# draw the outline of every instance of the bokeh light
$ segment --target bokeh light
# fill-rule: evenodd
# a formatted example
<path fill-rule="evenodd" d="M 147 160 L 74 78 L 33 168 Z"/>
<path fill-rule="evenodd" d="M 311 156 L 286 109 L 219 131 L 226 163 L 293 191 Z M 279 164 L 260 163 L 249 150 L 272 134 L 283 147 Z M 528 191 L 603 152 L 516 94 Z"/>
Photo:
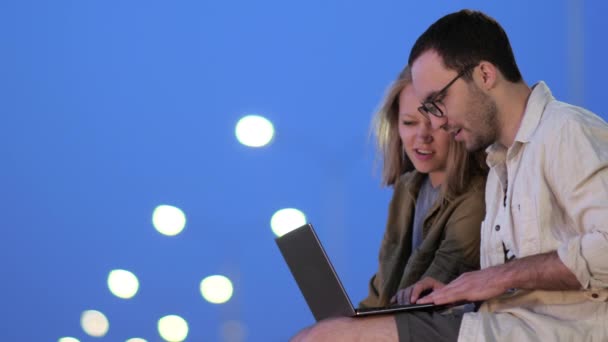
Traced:
<path fill-rule="evenodd" d="M 245 341 L 246 330 L 244 325 L 242 322 L 235 320 L 225 321 L 221 326 L 220 336 L 223 342 L 240 342 Z"/>
<path fill-rule="evenodd" d="M 171 342 L 180 342 L 186 339 L 189 330 L 187 322 L 182 318 L 176 315 L 169 315 L 161 318 L 158 322 L 158 330 L 161 337 L 165 340 Z"/>
<path fill-rule="evenodd" d="M 58 339 L 58 342 L 80 342 L 79 340 L 73 337 L 63 337 Z"/>
<path fill-rule="evenodd" d="M 126 270 L 116 269 L 118 270 L 112 270 L 109 274 L 107 282 L 110 290 L 115 296 L 125 299 L 129 299 L 133 297 L 137 292 L 139 288 L 139 282 L 136 276 L 132 273 Z"/>
<path fill-rule="evenodd" d="M 83 330 L 89 335 L 95 337 L 103 337 L 107 332 L 109 328 L 109 324 L 108 320 L 104 314 L 98 311 L 94 310 L 87 310 L 82 313 L 81 318 L 81 325 Z"/>
<path fill-rule="evenodd" d="M 164 235 L 171 236 L 179 234 L 184 228 L 186 223 L 186 218 L 184 212 L 180 209 L 176 207 L 168 205 L 160 205 L 154 209 L 152 221 L 154 226 L 157 231 Z"/>
<path fill-rule="evenodd" d="M 200 286 L 200 290 L 203 298 L 212 303 L 217 304 L 221 304 L 226 302 L 232 297 L 233 293 L 233 286 L 231 281 L 227 277 L 220 275 L 213 275 L 207 277 L 201 281 Z"/>
<path fill-rule="evenodd" d="M 145 339 L 141 338 L 131 338 L 127 340 L 125 341 L 127 342 L 148 342 Z"/>
<path fill-rule="evenodd" d="M 272 123 L 264 117 L 256 115 L 247 115 L 239 120 L 235 129 L 235 134 L 239 142 L 244 145 L 251 147 L 261 147 L 267 145 L 272 139 L 274 135 L 274 128 Z"/>
<path fill-rule="evenodd" d="M 271 228 L 275 235 L 279 237 L 289 232 L 306 224 L 306 217 L 303 212 L 297 209 L 291 208 L 285 208 L 277 211 L 271 218 L 271 223 L 270 221 Z"/>

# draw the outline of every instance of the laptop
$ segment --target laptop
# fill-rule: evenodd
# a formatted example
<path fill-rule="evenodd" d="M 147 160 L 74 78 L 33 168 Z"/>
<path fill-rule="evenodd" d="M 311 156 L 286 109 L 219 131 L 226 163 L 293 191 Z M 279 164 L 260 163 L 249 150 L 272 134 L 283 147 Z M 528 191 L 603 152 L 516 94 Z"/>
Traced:
<path fill-rule="evenodd" d="M 385 314 L 416 310 L 436 310 L 445 306 L 430 304 L 417 304 L 372 308 L 354 308 L 341 282 L 311 224 L 307 224 L 280 237 L 274 238 L 292 274 L 316 321 L 332 317 L 359 317 L 380 314 Z"/>

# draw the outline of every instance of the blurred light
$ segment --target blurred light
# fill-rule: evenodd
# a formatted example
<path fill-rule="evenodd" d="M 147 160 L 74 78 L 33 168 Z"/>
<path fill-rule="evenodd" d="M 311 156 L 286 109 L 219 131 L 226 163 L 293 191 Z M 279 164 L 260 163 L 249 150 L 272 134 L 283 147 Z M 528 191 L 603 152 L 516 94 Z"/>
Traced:
<path fill-rule="evenodd" d="M 118 270 L 112 270 L 109 274 L 107 282 L 110 290 L 114 295 L 120 298 L 126 299 L 130 299 L 137 293 L 139 286 L 139 282 L 136 276 L 132 273 L 126 270 L 116 269 Z"/>
<path fill-rule="evenodd" d="M 154 226 L 157 231 L 164 235 L 171 236 L 179 234 L 184 228 L 186 223 L 186 219 L 185 215 L 182 210 L 176 207 L 168 205 L 160 205 L 154 209 L 152 221 Z"/>
<path fill-rule="evenodd" d="M 127 342 L 148 342 L 144 339 L 140 338 L 131 338 L 127 340 L 125 341 Z"/>
<path fill-rule="evenodd" d="M 95 337 L 100 337 L 104 336 L 107 332 L 109 328 L 109 323 L 105 315 L 99 311 L 93 310 L 87 310 L 82 313 L 81 318 L 81 325 L 84 331 L 89 335 Z"/>
<path fill-rule="evenodd" d="M 273 232 L 279 237 L 289 232 L 306 224 L 306 217 L 303 212 L 299 210 L 291 208 L 286 208 L 278 211 L 272 216 L 270 224 Z"/>
<path fill-rule="evenodd" d="M 245 337 L 246 331 L 245 326 L 239 321 L 234 320 L 230 321 L 227 321 L 222 324 L 221 329 L 221 336 L 223 342 L 240 342 L 245 341 Z"/>
<path fill-rule="evenodd" d="M 237 124 L 235 130 L 236 137 L 241 144 L 251 147 L 261 147 L 267 145 L 272 140 L 274 133 L 274 128 L 271 122 L 265 118 L 257 115 L 249 115 L 240 119 Z"/>
<path fill-rule="evenodd" d="M 201 281 L 200 286 L 200 290 L 203 297 L 208 301 L 215 304 L 221 304 L 226 302 L 232 297 L 233 291 L 233 286 L 231 281 L 227 277 L 220 275 L 213 275 L 207 277 Z"/>
<path fill-rule="evenodd" d="M 189 330 L 187 322 L 182 318 L 176 315 L 169 315 L 161 318 L 158 322 L 158 329 L 159 333 L 164 340 L 172 342 L 180 342 L 186 339 Z"/>
<path fill-rule="evenodd" d="M 81 342 L 77 339 L 72 337 L 61 337 L 63 338 L 59 338 L 58 342 Z"/>

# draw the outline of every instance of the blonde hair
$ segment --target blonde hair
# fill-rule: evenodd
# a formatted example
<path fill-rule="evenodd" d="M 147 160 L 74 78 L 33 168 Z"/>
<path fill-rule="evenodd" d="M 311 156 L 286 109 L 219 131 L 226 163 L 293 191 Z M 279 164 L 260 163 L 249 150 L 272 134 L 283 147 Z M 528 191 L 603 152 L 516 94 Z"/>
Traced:
<path fill-rule="evenodd" d="M 381 159 L 382 167 L 381 183 L 386 186 L 394 186 L 398 181 L 400 176 L 404 173 L 415 169 L 413 164 L 406 155 L 398 132 L 399 114 L 399 95 L 407 86 L 412 84 L 412 78 L 410 69 L 407 65 L 388 89 L 379 109 L 374 116 L 372 128 L 375 134 L 378 155 Z M 474 179 L 487 174 L 487 167 L 485 163 L 485 151 L 471 153 L 467 152 L 464 144 L 450 139 L 446 168 L 446 178 L 442 185 L 442 198 L 449 200 L 458 196 L 466 191 L 471 186 Z"/>

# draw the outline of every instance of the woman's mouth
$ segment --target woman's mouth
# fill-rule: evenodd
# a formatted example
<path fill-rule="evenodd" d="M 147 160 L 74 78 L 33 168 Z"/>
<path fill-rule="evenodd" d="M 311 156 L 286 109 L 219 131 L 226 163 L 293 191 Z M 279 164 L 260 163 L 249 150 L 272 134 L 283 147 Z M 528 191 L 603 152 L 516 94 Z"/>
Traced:
<path fill-rule="evenodd" d="M 425 149 L 414 149 L 415 154 L 418 160 L 428 160 L 432 158 L 435 152 L 431 150 Z"/>

